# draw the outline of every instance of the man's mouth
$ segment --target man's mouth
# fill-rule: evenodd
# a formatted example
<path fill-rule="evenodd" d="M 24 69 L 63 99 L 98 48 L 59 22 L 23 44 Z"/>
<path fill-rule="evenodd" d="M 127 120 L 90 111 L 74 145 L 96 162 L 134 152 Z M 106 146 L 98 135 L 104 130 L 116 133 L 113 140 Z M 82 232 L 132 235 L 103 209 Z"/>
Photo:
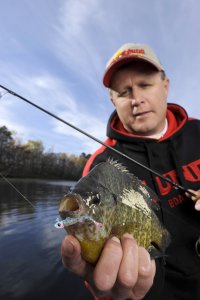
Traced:
<path fill-rule="evenodd" d="M 133 116 L 136 117 L 144 117 L 148 116 L 151 112 L 152 111 L 145 111 L 143 112 L 134 113 L 133 111 Z"/>

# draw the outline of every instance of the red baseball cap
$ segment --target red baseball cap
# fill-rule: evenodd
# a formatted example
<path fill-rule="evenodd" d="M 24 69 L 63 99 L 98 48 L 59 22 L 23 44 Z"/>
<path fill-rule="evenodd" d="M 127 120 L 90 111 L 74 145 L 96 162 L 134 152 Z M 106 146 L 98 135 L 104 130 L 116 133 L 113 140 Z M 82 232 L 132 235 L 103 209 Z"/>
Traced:
<path fill-rule="evenodd" d="M 125 44 L 121 47 L 117 51 L 111 58 L 108 62 L 106 66 L 105 72 L 103 78 L 103 83 L 106 87 L 110 87 L 110 82 L 112 77 L 116 71 L 121 65 L 137 60 L 142 60 L 147 62 L 151 64 L 159 70 L 157 71 L 164 71 L 164 69 L 158 58 L 152 49 L 148 46 L 143 44 L 129 43 Z"/>

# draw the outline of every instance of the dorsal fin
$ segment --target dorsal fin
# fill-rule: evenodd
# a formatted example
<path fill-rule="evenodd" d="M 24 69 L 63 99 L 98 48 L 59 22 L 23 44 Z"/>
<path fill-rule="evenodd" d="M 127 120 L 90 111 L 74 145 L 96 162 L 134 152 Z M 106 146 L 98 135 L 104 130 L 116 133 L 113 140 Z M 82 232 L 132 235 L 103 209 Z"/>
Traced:
<path fill-rule="evenodd" d="M 120 163 L 116 160 L 115 160 L 111 157 L 109 157 L 107 161 L 108 163 L 115 167 L 119 170 L 126 174 L 131 176 L 132 178 L 132 175 L 125 166 L 121 163 Z"/>

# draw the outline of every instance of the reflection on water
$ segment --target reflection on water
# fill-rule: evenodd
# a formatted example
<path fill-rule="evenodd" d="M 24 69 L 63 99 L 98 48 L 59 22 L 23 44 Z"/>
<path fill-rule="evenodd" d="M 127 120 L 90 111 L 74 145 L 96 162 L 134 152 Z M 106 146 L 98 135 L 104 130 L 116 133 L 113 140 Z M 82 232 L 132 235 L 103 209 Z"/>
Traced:
<path fill-rule="evenodd" d="M 59 230 L 54 227 L 55 221 L 58 216 L 58 210 L 59 200 L 68 190 L 67 186 L 72 185 L 72 182 L 60 181 L 24 180 L 13 180 L 12 182 L 20 191 L 24 195 L 31 201 L 35 208 L 33 208 L 10 186 L 4 181 L 0 180 L 0 300 L 26 300 L 52 300 L 61 298 L 67 300 L 89 300 L 93 299 L 88 291 L 85 287 L 83 281 L 63 268 L 60 256 L 60 244 L 65 234 L 65 230 Z"/>

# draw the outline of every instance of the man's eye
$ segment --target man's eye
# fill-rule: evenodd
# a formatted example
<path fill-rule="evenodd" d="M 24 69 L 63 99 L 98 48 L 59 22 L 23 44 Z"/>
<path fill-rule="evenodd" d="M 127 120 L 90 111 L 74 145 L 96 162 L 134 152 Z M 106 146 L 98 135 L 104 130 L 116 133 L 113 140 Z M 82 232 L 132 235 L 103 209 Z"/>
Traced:
<path fill-rule="evenodd" d="M 151 84 L 149 83 L 142 83 L 144 84 L 140 84 L 141 89 L 142 88 L 146 88 L 151 86 Z"/>
<path fill-rule="evenodd" d="M 125 90 L 121 91 L 123 92 L 119 92 L 118 97 L 125 97 L 131 94 L 131 89 L 127 89 Z"/>

